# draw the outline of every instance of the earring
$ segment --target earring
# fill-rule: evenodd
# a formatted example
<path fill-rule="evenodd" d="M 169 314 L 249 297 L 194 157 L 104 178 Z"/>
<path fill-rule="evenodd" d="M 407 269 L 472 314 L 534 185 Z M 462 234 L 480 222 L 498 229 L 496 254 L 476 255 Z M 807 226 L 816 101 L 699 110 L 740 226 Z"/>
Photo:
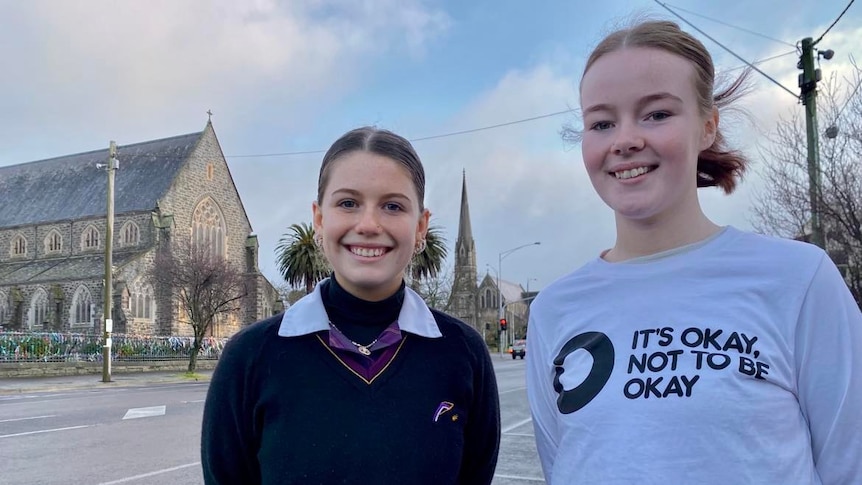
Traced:
<path fill-rule="evenodd" d="M 424 239 L 420 239 L 417 243 L 415 248 L 414 251 L 414 256 L 418 256 L 420 254 L 426 249 L 427 245 L 426 240 Z"/>
<path fill-rule="evenodd" d="M 323 236 L 319 236 L 314 238 L 314 243 L 317 249 L 322 252 L 323 250 Z"/>

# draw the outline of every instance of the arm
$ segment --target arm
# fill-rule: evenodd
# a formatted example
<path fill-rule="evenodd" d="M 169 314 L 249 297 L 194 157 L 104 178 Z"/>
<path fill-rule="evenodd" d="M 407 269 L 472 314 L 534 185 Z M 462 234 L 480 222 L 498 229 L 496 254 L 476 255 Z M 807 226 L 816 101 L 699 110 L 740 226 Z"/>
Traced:
<path fill-rule="evenodd" d="M 542 334 L 541 312 L 539 308 L 532 308 L 528 325 L 527 350 L 527 372 L 526 376 L 527 384 L 527 394 L 532 415 L 535 438 L 538 452 L 546 483 L 552 483 L 552 472 L 554 460 L 557 454 L 558 444 L 555 419 L 558 412 L 556 401 L 556 393 L 553 388 L 554 369 L 552 363 L 554 358 L 549 354 L 551 350 Z"/>
<path fill-rule="evenodd" d="M 256 355 L 255 351 L 243 344 L 243 339 L 233 338 L 226 346 L 220 358 L 212 377 L 205 402 L 203 417 L 201 439 L 201 460 L 205 485 L 247 484 L 252 485 L 260 483 L 260 474 L 256 457 L 257 445 L 252 432 L 253 412 L 250 402 L 253 398 L 247 387 L 251 356 Z"/>
<path fill-rule="evenodd" d="M 458 482 L 465 485 L 475 485 L 490 484 L 493 478 L 499 451 L 501 428 L 499 400 L 496 378 L 491 359 L 486 346 L 476 333 L 475 338 L 469 338 L 469 344 L 476 356 L 476 373 L 473 380 L 475 389 L 473 402 L 470 409 L 470 420 L 465 430 L 464 456 Z"/>
<path fill-rule="evenodd" d="M 857 485 L 862 477 L 862 387 L 862 316 L 838 270 L 828 257 L 824 256 L 812 280 L 801 309 L 797 329 L 795 348 L 798 394 L 801 409 L 809 424 L 814 462 L 823 485 Z"/>

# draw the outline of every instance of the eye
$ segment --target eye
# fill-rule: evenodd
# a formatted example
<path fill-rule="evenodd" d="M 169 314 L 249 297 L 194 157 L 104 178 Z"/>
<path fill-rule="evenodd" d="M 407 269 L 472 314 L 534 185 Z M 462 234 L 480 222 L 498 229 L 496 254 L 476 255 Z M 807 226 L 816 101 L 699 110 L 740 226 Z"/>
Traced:
<path fill-rule="evenodd" d="M 612 128 L 613 123 L 609 121 L 601 121 L 593 123 L 590 127 L 590 130 L 597 131 L 603 131 Z"/>
<path fill-rule="evenodd" d="M 657 111 L 649 114 L 646 119 L 654 121 L 661 121 L 670 117 L 671 117 L 671 113 L 664 111 Z"/>
<path fill-rule="evenodd" d="M 399 204 L 392 202 L 388 202 L 390 203 L 385 203 L 383 207 L 386 211 L 390 211 L 394 212 L 403 211 L 403 207 Z"/>
<path fill-rule="evenodd" d="M 344 208 L 349 209 L 357 207 L 357 203 L 353 200 L 349 199 L 345 199 L 338 202 L 337 206 L 340 207 Z"/>

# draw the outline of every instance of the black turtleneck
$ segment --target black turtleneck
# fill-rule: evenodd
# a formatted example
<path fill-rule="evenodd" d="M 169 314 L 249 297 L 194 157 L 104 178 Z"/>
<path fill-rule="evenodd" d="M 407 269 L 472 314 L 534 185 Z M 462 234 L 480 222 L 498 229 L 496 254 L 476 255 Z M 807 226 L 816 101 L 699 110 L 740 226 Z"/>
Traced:
<path fill-rule="evenodd" d="M 391 324 L 397 319 L 404 300 L 405 286 L 403 280 L 397 292 L 383 300 L 374 302 L 361 299 L 347 292 L 337 281 L 333 273 L 328 281 L 321 286 L 321 297 L 329 319 L 346 337 L 361 344 L 372 342 L 376 338 Z"/>

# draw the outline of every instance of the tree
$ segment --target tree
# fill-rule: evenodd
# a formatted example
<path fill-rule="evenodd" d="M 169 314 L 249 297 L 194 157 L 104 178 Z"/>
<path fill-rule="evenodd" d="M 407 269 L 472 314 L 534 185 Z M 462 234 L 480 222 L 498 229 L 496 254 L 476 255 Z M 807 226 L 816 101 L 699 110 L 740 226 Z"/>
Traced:
<path fill-rule="evenodd" d="M 862 167 L 862 91 L 858 88 L 862 80 L 862 70 L 856 67 L 853 77 L 841 83 L 834 75 L 823 83 L 818 98 L 818 119 L 827 129 L 820 134 L 820 179 L 819 204 L 827 251 L 844 275 L 849 288 L 858 304 L 862 307 Z M 766 162 L 761 170 L 764 179 L 768 185 L 755 195 L 754 226 L 758 231 L 779 236 L 805 240 L 810 232 L 810 216 L 809 183 L 805 121 L 799 110 L 789 119 L 782 119 L 768 138 L 770 144 L 764 148 Z"/>
<path fill-rule="evenodd" d="M 448 312 L 450 305 L 449 298 L 451 291 L 453 280 L 453 273 L 447 270 L 438 272 L 432 277 L 423 278 L 417 286 L 415 282 L 411 286 L 425 301 L 429 307 L 444 312 Z"/>
<path fill-rule="evenodd" d="M 421 289 L 423 280 L 434 279 L 439 273 L 448 254 L 446 246 L 446 241 L 443 235 L 442 230 L 439 226 L 431 225 L 428 229 L 426 235 L 426 246 L 424 250 L 414 257 L 409 268 L 411 279 L 411 288 L 418 292 Z"/>
<path fill-rule="evenodd" d="M 150 282 L 170 295 L 171 302 L 178 302 L 181 314 L 186 318 L 193 329 L 194 339 L 187 372 L 194 372 L 202 341 L 212 327 L 218 317 L 230 315 L 240 310 L 242 300 L 248 293 L 244 277 L 239 269 L 208 245 L 195 244 L 189 239 L 182 239 L 173 243 L 165 242 L 157 249 L 152 268 L 148 275 Z"/>
<path fill-rule="evenodd" d="M 283 235 L 276 249 L 277 263 L 279 270 L 287 283 L 293 286 L 304 285 L 307 294 L 312 292 L 316 284 L 329 275 L 329 267 L 322 253 L 317 248 L 314 242 L 314 228 L 306 222 L 299 224 L 294 224 L 289 227 L 290 232 Z"/>

